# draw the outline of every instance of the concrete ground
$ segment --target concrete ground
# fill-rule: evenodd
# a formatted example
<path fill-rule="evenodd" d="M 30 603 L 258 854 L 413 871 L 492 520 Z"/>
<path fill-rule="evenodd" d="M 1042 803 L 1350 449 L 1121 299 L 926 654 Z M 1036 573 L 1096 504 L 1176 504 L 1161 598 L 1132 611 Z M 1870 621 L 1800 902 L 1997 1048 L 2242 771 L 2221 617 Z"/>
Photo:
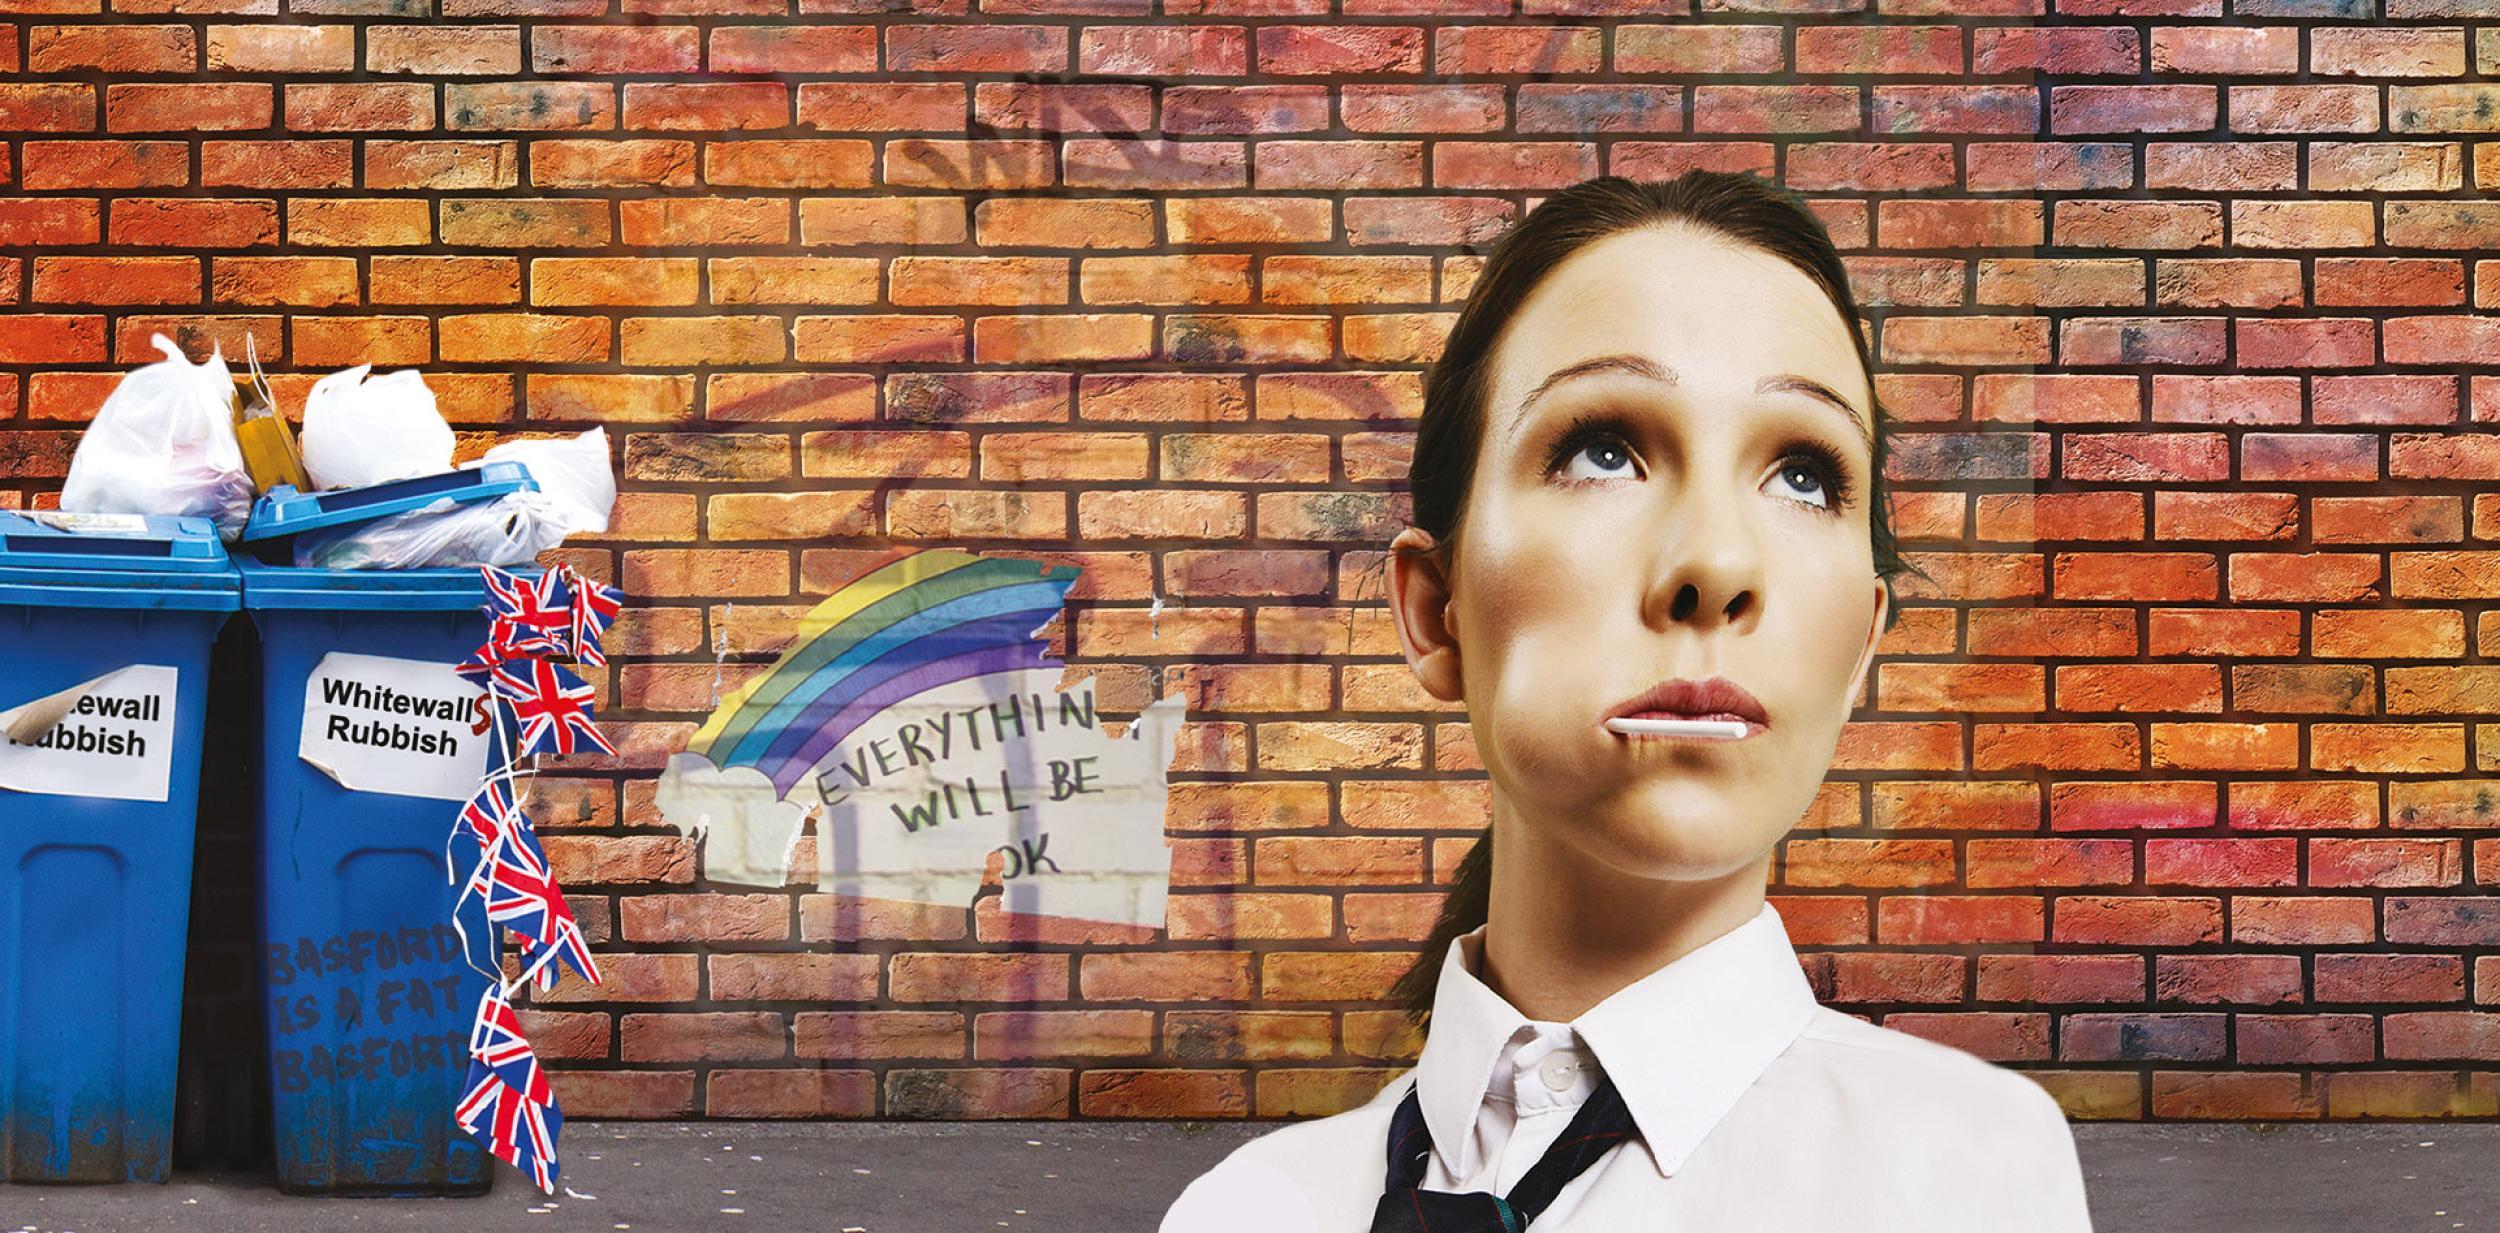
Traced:
<path fill-rule="evenodd" d="M 808 1233 L 979 1233 L 996 1229 L 1150 1231 L 1185 1182 L 1264 1127 L 1253 1124 L 1095 1123 L 578 1123 L 563 1131 L 563 1184 L 551 1200 L 506 1169 L 489 1195 L 471 1199 L 331 1200 L 279 1196 L 264 1175 L 183 1175 L 170 1185 L 80 1188 L 0 1186 L 0 1233 L 331 1233 L 335 1231 L 583 1231 L 804 1230 Z M 2097 1233 L 2401 1233 L 2460 1230 L 2500 1233 L 2500 1125 L 2421 1122 L 2284 1126 L 2199 1124 L 2076 1126 Z"/>

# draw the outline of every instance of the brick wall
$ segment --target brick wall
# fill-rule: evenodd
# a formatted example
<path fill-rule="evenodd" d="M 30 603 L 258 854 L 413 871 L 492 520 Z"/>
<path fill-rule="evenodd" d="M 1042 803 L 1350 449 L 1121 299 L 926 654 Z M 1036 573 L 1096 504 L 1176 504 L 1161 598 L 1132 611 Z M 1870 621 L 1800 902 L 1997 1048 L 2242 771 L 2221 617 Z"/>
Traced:
<path fill-rule="evenodd" d="M 630 769 L 542 780 L 537 813 L 609 980 L 545 998 L 529 1016 L 571 1116 L 1241 1117 L 1333 1111 L 1411 1060 L 1416 1039 L 1377 998 L 1410 954 L 1486 797 L 1463 719 L 1412 686 L 1380 602 L 1379 551 L 1398 525 L 1421 376 L 1487 242 L 1545 192 L 1601 171 L 1660 177 L 1693 165 L 1772 173 L 1810 198 L 1848 254 L 1888 372 L 1903 543 L 1938 586 L 1915 583 L 1822 797 L 1782 852 L 1772 891 L 1826 1001 L 2030 1070 L 2082 1118 L 2276 1118 L 2500 1114 L 2500 666 L 2499 383 L 2474 365 L 2491 348 L 2500 165 L 2500 28 L 2475 0 L 2106 0 L 1706 5 L 1583 0 L 1005 0 L 625 0 L 181 0 L 0 0 L 0 238 L 0 475 L 24 502 L 57 487 L 81 422 L 163 329 L 198 355 L 254 337 L 290 408 L 317 375 L 354 363 L 421 368 L 474 449 L 511 432 L 610 426 L 625 487 L 613 534 L 565 553 L 635 596 L 604 690 Z M 692 850 L 652 810 L 649 776 L 729 683 L 767 662 L 799 611 L 897 546 L 959 546 L 1084 566 L 1054 643 L 1124 719 L 1161 689 L 1190 697 L 1169 822 L 1176 863 L 1168 934 L 697 883 Z"/>

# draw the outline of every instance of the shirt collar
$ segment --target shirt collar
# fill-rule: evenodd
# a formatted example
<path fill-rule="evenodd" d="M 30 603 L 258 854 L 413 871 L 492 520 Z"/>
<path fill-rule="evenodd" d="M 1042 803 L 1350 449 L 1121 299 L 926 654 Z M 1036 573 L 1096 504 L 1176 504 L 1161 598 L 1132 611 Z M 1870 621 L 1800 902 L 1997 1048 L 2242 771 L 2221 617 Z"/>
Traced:
<path fill-rule="evenodd" d="M 1809 1022 L 1818 1006 L 1779 914 L 1766 902 L 1755 917 L 1621 989 L 1570 1023 L 1622 1095 L 1660 1176 L 1671 1175 Z M 1503 1047 L 1531 1021 L 1476 976 L 1483 935 L 1481 927 L 1452 944 L 1438 975 L 1432 1017 L 1415 1072 L 1419 1106 L 1437 1151 L 1456 1176 L 1472 1176 L 1473 1129 Z"/>

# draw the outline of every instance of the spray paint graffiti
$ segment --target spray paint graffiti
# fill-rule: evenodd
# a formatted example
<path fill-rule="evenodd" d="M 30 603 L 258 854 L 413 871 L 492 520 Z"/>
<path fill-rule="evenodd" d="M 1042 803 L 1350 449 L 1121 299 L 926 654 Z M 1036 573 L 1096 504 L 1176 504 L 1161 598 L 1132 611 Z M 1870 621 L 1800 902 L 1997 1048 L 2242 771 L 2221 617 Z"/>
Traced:
<path fill-rule="evenodd" d="M 942 549 L 917 552 L 872 571 L 830 596 L 804 618 L 795 643 L 766 671 L 729 694 L 662 773 L 656 802 L 673 825 L 704 838 L 702 873 L 714 882 L 773 887 L 784 885 L 805 819 L 816 816 L 816 884 L 834 893 L 962 906 L 977 893 L 993 856 L 999 861 L 1006 911 L 1161 927 L 1172 859 L 1163 837 L 1166 778 L 1184 705 L 1178 696 L 1158 698 L 1115 740 L 1100 731 L 1091 679 L 1059 691 L 1061 668 L 1035 634 L 1059 612 L 1079 570 Z"/>

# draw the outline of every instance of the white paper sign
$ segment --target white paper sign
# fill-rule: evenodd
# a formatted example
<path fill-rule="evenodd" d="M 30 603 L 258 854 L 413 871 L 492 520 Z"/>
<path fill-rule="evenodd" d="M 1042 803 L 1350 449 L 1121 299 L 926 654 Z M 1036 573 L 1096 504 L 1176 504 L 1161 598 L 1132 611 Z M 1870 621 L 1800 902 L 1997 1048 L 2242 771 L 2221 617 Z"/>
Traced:
<path fill-rule="evenodd" d="M 485 772 L 491 717 L 483 705 L 484 693 L 441 663 L 334 652 L 325 655 L 307 680 L 299 756 L 349 790 L 465 802 L 476 790 Z"/>
<path fill-rule="evenodd" d="M 1164 836 L 1165 779 L 1184 705 L 1179 694 L 1158 698 L 1114 741 L 1095 725 L 1092 677 L 1058 691 L 1062 668 L 1053 664 L 955 682 L 887 706 L 822 757 L 786 800 L 752 767 L 717 768 L 701 754 L 675 754 L 659 779 L 656 804 L 680 829 L 707 831 L 702 872 L 712 882 L 781 886 L 800 823 L 818 811 L 817 886 L 840 894 L 966 907 L 977 892 L 994 852 L 1002 859 L 1003 908 L 1012 912 L 1162 927 L 1172 858 Z"/>
<path fill-rule="evenodd" d="M 132 665 L 0 714 L 0 788 L 41 794 L 162 802 L 168 800 L 178 668 L 161 665 Z M 43 718 L 60 717 L 23 742 L 5 733 L 30 727 L 18 721 L 40 710 Z"/>

